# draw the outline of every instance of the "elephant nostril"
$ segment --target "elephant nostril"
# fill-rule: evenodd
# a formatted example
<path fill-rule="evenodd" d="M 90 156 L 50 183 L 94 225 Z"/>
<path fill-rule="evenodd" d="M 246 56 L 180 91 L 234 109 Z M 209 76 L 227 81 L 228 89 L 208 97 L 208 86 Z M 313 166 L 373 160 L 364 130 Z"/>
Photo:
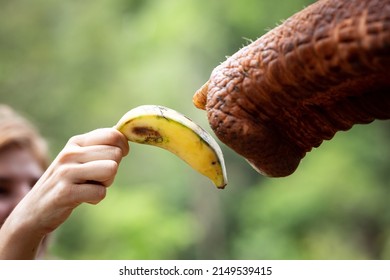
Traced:
<path fill-rule="evenodd" d="M 334 74 L 340 73 L 341 71 L 341 67 L 338 65 L 332 65 L 329 67 L 329 71 Z"/>

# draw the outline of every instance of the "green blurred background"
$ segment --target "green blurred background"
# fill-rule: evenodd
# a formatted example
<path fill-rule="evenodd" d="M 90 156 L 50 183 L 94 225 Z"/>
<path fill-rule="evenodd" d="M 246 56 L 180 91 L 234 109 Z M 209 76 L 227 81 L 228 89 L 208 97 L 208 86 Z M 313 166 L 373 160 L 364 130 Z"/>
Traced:
<path fill-rule="evenodd" d="M 130 155 L 123 160 L 116 180 L 105 200 L 98 205 L 82 205 L 54 235 L 50 249 L 51 257 L 65 259 L 390 259 L 390 171 L 389 122 L 378 121 L 366 126 L 356 126 L 348 132 L 342 132 L 307 155 L 296 172 L 287 178 L 277 179 L 266 178 L 253 171 L 245 161 L 221 143 L 227 165 L 229 184 L 225 190 L 216 190 L 211 183 L 170 153 L 157 148 L 132 144 Z M 305 0 L 246 0 L 242 1 L 192 0 L 141 1 L 137 0 L 35 0 L 2 0 L 0 4 L 0 102 L 9 104 L 33 121 L 48 140 L 53 158 L 71 136 L 101 127 L 113 126 L 126 111 L 140 104 L 158 104 L 168 106 L 186 114 L 210 132 L 205 113 L 192 106 L 192 95 L 208 78 L 213 68 L 251 40 L 255 39 L 313 1 Z"/>

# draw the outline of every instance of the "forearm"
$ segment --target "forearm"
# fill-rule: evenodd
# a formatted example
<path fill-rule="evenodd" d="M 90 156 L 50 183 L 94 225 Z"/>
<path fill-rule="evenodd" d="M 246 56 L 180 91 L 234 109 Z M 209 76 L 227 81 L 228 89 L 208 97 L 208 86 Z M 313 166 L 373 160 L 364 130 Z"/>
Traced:
<path fill-rule="evenodd" d="M 33 229 L 24 223 L 24 222 L 14 218 L 12 215 L 8 218 L 0 229 L 0 259 L 19 260 L 23 259 L 26 260 L 31 259 L 35 259 L 39 250 L 40 245 L 45 236 L 45 234 L 39 232 Z"/>

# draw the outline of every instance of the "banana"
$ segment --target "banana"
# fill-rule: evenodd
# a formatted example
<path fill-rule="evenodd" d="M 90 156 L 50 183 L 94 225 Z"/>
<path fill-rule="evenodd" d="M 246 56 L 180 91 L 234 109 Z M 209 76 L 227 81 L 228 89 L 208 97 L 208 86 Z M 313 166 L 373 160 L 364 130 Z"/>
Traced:
<path fill-rule="evenodd" d="M 187 117 L 176 111 L 166 107 L 155 105 L 144 105 L 135 108 L 129 111 L 120 119 L 115 128 L 125 135 L 129 141 L 156 146 L 168 150 L 176 155 L 197 171 L 207 177 L 214 183 L 217 188 L 223 189 L 227 183 L 226 169 L 222 152 L 219 146 L 213 137 L 207 132 Z"/>

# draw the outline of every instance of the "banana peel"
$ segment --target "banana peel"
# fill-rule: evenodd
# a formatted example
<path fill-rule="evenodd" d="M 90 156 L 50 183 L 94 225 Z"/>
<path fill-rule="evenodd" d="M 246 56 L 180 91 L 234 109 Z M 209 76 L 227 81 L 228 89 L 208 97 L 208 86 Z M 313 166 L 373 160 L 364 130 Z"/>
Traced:
<path fill-rule="evenodd" d="M 123 116 L 115 126 L 115 128 L 126 136 L 129 141 L 144 144 L 155 146 L 168 150 L 180 158 L 188 164 L 194 169 L 211 180 L 217 188 L 223 189 L 227 184 L 226 169 L 222 152 L 218 144 L 210 134 L 184 115 L 172 109 L 163 106 L 155 105 L 143 105 L 130 110 Z"/>

